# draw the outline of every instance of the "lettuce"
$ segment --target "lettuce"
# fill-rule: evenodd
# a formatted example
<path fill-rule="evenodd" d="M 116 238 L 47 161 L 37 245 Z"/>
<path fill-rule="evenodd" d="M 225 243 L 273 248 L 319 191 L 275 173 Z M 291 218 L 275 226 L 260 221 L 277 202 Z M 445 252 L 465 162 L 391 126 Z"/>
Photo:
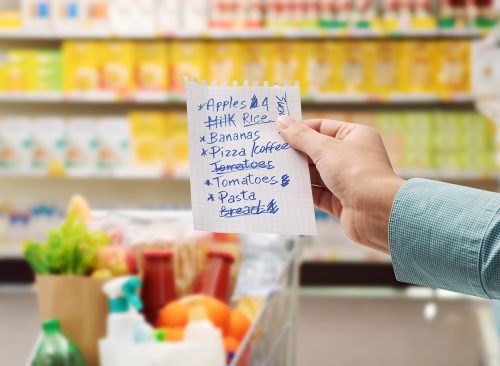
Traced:
<path fill-rule="evenodd" d="M 111 238 L 103 232 L 92 232 L 88 230 L 84 222 L 79 219 L 76 214 L 70 213 L 63 224 L 59 227 L 49 232 L 46 243 L 39 243 L 32 241 L 25 242 L 23 246 L 23 253 L 28 262 L 36 274 L 83 275 L 87 275 L 91 271 L 97 252 L 103 247 L 108 246 L 111 242 Z"/>

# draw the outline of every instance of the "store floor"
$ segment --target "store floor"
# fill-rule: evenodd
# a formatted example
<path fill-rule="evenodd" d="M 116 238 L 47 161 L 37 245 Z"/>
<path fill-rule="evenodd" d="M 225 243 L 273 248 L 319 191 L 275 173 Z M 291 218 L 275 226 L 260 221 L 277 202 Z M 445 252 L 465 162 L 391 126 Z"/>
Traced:
<path fill-rule="evenodd" d="M 434 321 L 424 321 L 422 315 L 424 301 L 401 299 L 356 299 L 312 297 L 302 297 L 299 313 L 298 352 L 298 366 L 325 366 L 329 365 L 342 366 L 417 366 L 480 366 L 481 342 L 475 315 L 469 302 L 444 302 L 439 304 L 439 313 Z M 38 324 L 35 297 L 31 291 L 4 290 L 0 292 L 0 365 L 24 365 L 28 353 L 37 333 Z"/>

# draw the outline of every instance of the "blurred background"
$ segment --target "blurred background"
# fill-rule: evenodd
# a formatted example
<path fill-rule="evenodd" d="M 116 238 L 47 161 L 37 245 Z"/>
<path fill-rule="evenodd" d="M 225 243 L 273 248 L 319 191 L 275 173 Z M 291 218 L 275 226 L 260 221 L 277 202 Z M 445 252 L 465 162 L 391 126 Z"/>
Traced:
<path fill-rule="evenodd" d="M 500 46 L 494 31 L 500 12 L 499 0 L 1 0 L 0 5 L 0 320 L 0 363 L 22 364 L 32 347 L 38 326 L 33 274 L 22 255 L 21 244 L 28 239 L 43 240 L 48 232 L 62 221 L 68 200 L 75 192 L 84 195 L 94 207 L 104 209 L 182 209 L 190 207 L 186 114 L 183 76 L 211 81 L 258 80 L 272 83 L 300 80 L 303 103 L 303 118 L 330 118 L 371 125 L 381 133 L 396 171 L 405 178 L 424 177 L 498 191 L 500 100 Z M 409 287 L 395 280 L 389 257 L 353 244 L 341 231 L 337 220 L 317 212 L 318 237 L 303 238 L 296 353 L 298 365 L 498 365 L 500 360 L 493 303 L 436 290 Z"/>

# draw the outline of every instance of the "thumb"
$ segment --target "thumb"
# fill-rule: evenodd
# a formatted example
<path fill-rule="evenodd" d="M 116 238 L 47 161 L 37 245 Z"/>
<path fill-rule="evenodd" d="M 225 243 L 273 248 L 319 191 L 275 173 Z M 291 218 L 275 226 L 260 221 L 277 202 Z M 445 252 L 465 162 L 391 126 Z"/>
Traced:
<path fill-rule="evenodd" d="M 318 162 L 325 152 L 325 147 L 333 142 L 333 138 L 322 134 L 313 129 L 306 124 L 297 122 L 297 120 L 292 117 L 286 116 L 280 116 L 277 123 L 280 133 L 284 140 L 290 144 L 294 148 L 303 152 L 310 157 L 315 164 Z"/>

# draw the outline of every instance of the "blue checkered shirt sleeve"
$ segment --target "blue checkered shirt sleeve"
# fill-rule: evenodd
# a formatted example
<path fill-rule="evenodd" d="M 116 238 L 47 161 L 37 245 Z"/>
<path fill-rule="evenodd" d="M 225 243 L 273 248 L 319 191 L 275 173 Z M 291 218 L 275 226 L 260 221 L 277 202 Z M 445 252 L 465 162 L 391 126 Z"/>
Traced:
<path fill-rule="evenodd" d="M 399 281 L 458 292 L 487 298 L 500 299 L 500 194 L 446 183 L 417 178 L 409 180 L 402 186 L 395 199 L 391 212 L 389 226 L 389 242 L 392 260 L 396 277 Z"/>

